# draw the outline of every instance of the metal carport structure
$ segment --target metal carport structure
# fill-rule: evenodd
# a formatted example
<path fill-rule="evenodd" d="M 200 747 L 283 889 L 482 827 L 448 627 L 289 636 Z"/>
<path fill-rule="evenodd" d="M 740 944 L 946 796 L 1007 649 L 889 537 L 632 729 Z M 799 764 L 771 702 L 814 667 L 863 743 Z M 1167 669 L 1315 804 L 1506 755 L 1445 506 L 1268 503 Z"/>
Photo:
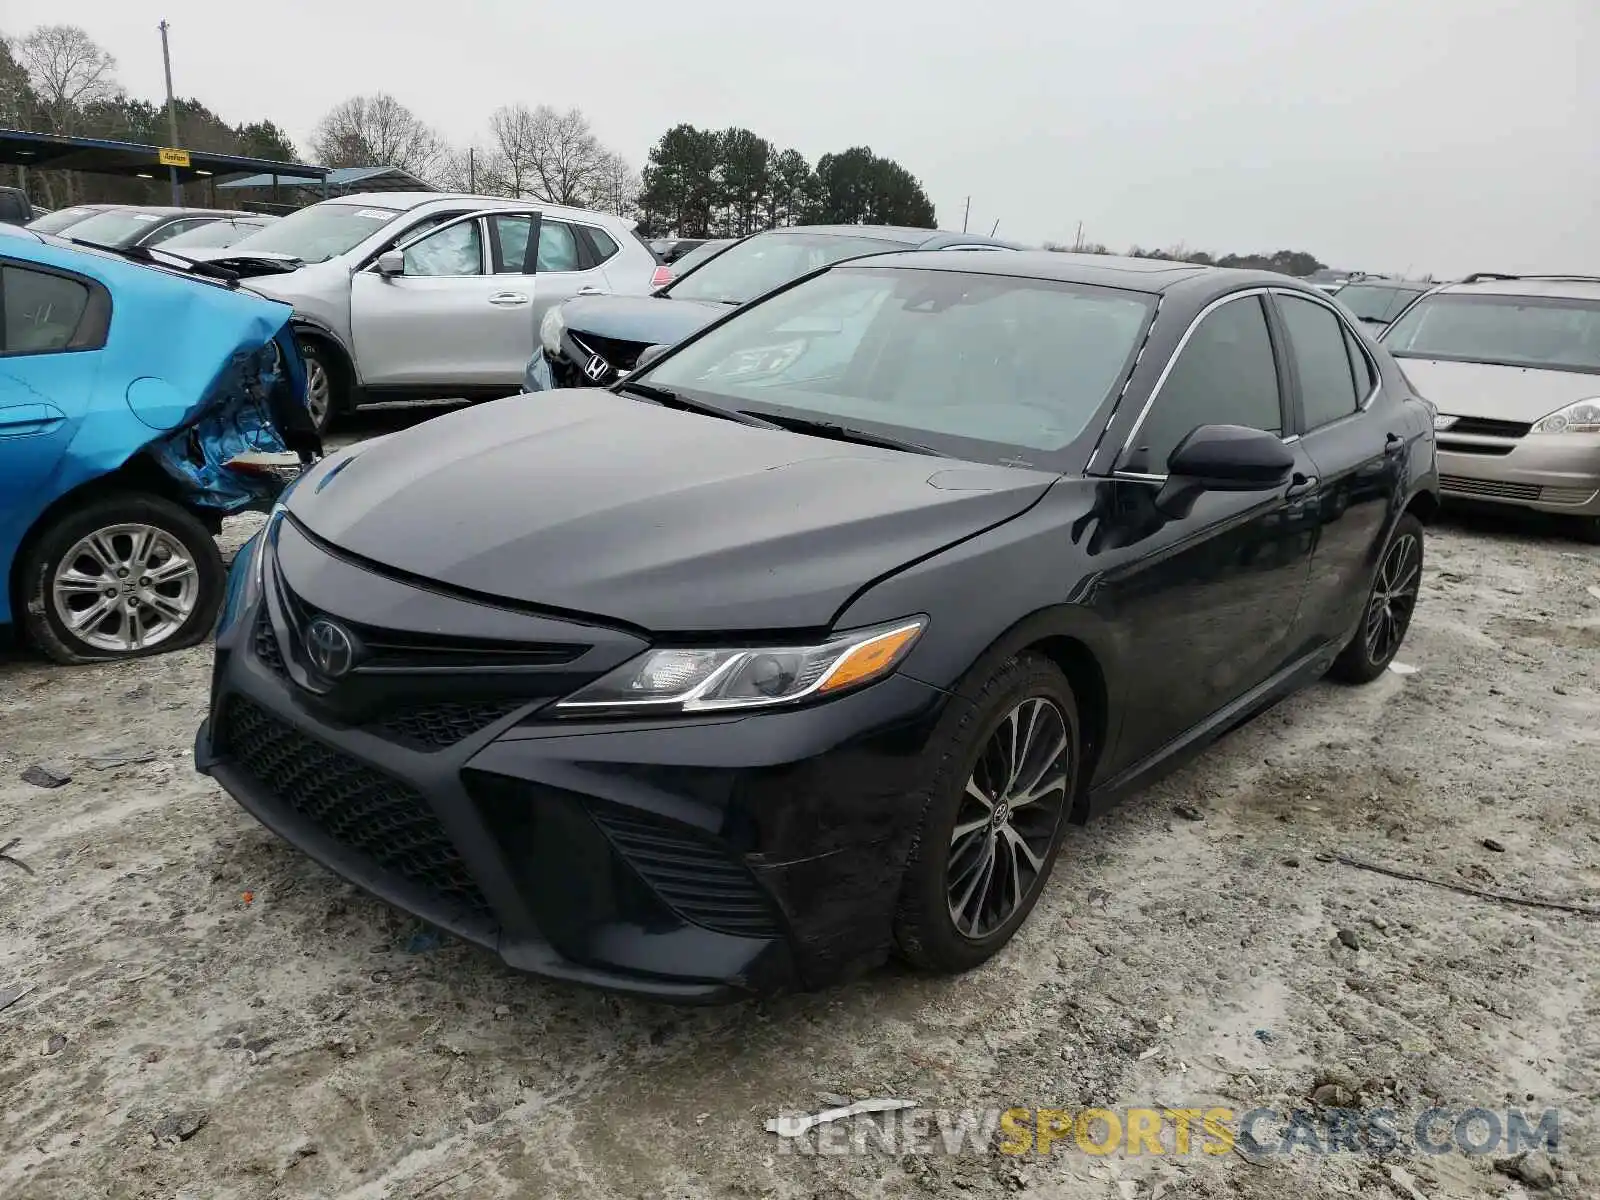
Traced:
<path fill-rule="evenodd" d="M 325 185 L 330 168 L 174 147 L 164 147 L 106 139 L 76 137 L 0 128 L 0 165 L 11 165 L 24 169 L 48 169 L 151 179 L 175 178 L 178 183 L 205 182 L 215 203 L 214 187 L 219 176 L 263 175 L 301 184 Z"/>

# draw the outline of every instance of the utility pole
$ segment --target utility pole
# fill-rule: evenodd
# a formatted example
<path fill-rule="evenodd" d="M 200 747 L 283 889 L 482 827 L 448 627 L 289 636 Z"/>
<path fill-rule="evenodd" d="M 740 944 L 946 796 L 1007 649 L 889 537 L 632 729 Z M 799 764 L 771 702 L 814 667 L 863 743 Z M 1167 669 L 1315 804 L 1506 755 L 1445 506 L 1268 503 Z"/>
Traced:
<path fill-rule="evenodd" d="M 967 196 L 965 203 L 962 232 L 966 233 L 968 229 L 968 221 L 970 214 L 970 203 L 971 197 Z"/>
<path fill-rule="evenodd" d="M 1083 244 L 1083 224 L 1081 219 L 1077 224 L 1074 246 L 1074 252 L 1081 252 Z"/>
<path fill-rule="evenodd" d="M 161 37 L 165 76 L 170 145 L 176 149 L 179 145 L 179 139 L 168 42 L 168 23 L 164 18 L 159 25 Z M 170 174 L 172 205 L 182 207 L 182 194 L 176 165 L 168 168 Z"/>
<path fill-rule="evenodd" d="M 997 231 L 998 227 L 999 219 L 997 218 L 994 223 L 991 229 L 991 234 L 988 236 L 994 237 Z"/>
<path fill-rule="evenodd" d="M 468 163 L 469 169 L 469 186 L 468 190 L 469 194 L 476 194 L 475 179 L 475 148 L 469 147 L 468 155 L 469 159 Z"/>

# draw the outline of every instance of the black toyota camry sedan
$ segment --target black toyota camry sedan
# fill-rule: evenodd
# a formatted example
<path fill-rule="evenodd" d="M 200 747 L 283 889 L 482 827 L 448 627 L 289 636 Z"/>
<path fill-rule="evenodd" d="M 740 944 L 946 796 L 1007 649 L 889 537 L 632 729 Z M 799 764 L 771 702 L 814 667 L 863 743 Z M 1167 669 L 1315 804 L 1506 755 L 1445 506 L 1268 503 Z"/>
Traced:
<path fill-rule="evenodd" d="M 1352 683 L 1377 679 L 1397 652 L 1417 601 L 1425 522 L 1438 505 L 1432 418 L 1387 354 L 1326 296 L 1283 276 L 1100 257 L 919 253 L 860 259 L 814 272 L 684 342 L 612 390 L 560 391 L 463 410 L 329 457 L 302 476 L 234 566 L 218 637 L 211 712 L 197 739 L 196 761 L 266 825 L 351 881 L 529 971 L 687 1002 L 824 986 L 893 955 L 929 971 L 958 972 L 985 961 L 1012 937 L 1044 889 L 1067 822 L 1081 822 L 1326 671 Z"/>

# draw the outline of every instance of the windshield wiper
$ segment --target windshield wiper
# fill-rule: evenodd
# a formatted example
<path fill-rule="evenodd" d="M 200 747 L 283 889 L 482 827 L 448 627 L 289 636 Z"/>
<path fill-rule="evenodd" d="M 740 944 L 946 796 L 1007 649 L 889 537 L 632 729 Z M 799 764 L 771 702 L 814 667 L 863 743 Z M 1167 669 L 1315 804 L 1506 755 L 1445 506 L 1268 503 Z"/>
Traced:
<path fill-rule="evenodd" d="M 852 443 L 944 457 L 948 456 L 926 445 L 877 434 L 835 422 L 793 416 L 751 412 L 747 410 L 739 410 L 742 415 L 759 418 L 769 424 L 792 431 Z"/>
<path fill-rule="evenodd" d="M 662 387 L 629 379 L 616 384 L 614 390 L 620 393 L 636 394 L 662 406 L 728 420 L 742 424 L 772 428 L 779 427 L 776 422 L 755 414 L 730 409 L 690 398 L 678 392 Z"/>
<path fill-rule="evenodd" d="M 191 260 L 167 251 L 159 257 L 148 248 L 139 246 L 118 247 L 107 246 L 81 239 L 65 237 L 66 240 L 89 249 L 118 256 L 134 262 L 160 267 L 173 271 L 190 274 L 222 283 L 230 287 L 238 287 L 239 273 L 205 262 Z"/>

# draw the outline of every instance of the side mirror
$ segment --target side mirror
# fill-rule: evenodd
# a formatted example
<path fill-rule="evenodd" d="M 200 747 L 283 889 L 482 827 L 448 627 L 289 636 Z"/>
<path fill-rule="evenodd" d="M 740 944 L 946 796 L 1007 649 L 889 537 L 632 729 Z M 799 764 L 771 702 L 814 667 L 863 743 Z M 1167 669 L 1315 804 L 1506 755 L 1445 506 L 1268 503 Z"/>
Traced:
<path fill-rule="evenodd" d="M 403 250 L 393 249 L 380 254 L 376 262 L 376 267 L 379 274 L 388 277 L 400 276 L 405 274 L 405 264 Z"/>
<path fill-rule="evenodd" d="M 1168 479 L 1155 500 L 1158 508 L 1172 516 L 1185 517 L 1200 494 L 1207 491 L 1251 492 L 1272 490 L 1287 481 L 1295 463 L 1294 454 L 1278 435 L 1253 428 L 1230 425 L 1202 425 L 1191 432 L 1172 452 L 1168 460 Z"/>
<path fill-rule="evenodd" d="M 673 347 L 665 344 L 653 344 L 646 347 L 638 356 L 633 367 L 633 372 L 641 371 L 652 364 L 669 351 Z"/>

